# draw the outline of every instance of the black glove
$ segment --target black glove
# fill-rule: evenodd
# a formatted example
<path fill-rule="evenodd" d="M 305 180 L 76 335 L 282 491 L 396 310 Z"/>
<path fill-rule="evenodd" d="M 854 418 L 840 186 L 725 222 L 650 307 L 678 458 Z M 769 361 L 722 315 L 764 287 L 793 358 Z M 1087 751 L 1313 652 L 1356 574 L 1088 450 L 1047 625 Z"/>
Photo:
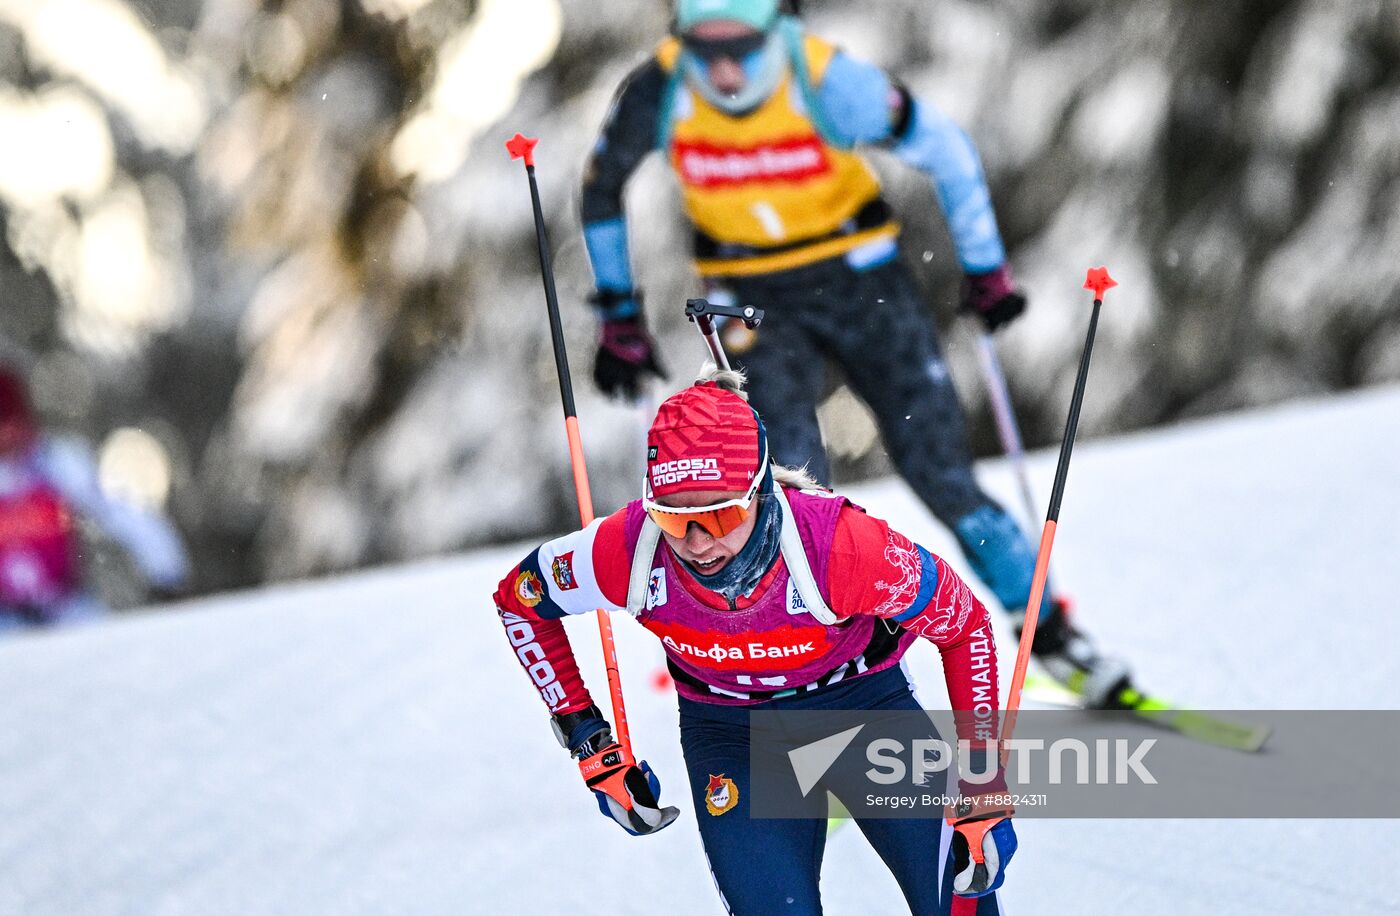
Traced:
<path fill-rule="evenodd" d="M 639 310 L 628 317 L 606 317 L 621 299 L 640 301 L 640 296 L 607 292 L 596 294 L 590 300 L 600 306 L 604 316 L 600 329 L 599 344 L 594 366 L 594 381 L 600 391 L 610 397 L 635 401 L 640 391 L 644 375 L 649 374 L 665 379 L 667 375 L 656 355 L 654 341 L 647 332 Z"/>
<path fill-rule="evenodd" d="M 1014 282 L 1008 265 L 1004 264 L 987 273 L 965 275 L 962 289 L 962 310 L 979 315 L 989 332 L 994 331 L 1018 317 L 1025 309 L 1027 302 L 1026 297 L 1015 289 Z"/>

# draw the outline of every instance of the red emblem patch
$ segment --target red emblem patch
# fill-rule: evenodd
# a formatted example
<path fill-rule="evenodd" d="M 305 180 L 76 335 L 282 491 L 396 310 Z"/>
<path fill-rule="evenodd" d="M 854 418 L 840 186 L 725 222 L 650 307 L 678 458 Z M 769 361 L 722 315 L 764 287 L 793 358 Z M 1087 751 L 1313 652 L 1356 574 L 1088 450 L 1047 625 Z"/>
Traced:
<path fill-rule="evenodd" d="M 572 570 L 572 561 L 573 551 L 554 557 L 551 565 L 552 576 L 558 588 L 563 591 L 575 589 L 579 586 Z"/>
<path fill-rule="evenodd" d="M 713 816 L 719 816 L 730 810 L 739 803 L 739 791 L 733 780 L 726 777 L 722 774 L 716 775 L 711 774 L 706 788 L 705 801 L 708 812 Z"/>
<path fill-rule="evenodd" d="M 524 570 L 517 577 L 514 584 L 516 596 L 526 607 L 534 607 L 542 601 L 544 596 L 543 586 L 539 579 L 532 571 Z"/>

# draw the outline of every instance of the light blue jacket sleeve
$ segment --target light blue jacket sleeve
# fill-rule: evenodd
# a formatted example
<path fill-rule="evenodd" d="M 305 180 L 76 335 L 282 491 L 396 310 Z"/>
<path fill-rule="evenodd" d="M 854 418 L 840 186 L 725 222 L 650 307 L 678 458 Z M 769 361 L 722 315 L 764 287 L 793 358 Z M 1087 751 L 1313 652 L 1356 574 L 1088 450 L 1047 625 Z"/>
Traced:
<path fill-rule="evenodd" d="M 831 132 L 836 135 L 830 139 L 845 147 L 882 142 L 889 139 L 891 130 L 891 112 L 897 99 L 895 87 L 881 69 L 838 51 L 830 61 L 817 91 L 818 99 Z"/>
<path fill-rule="evenodd" d="M 910 98 L 912 109 L 905 135 L 891 146 L 896 155 L 931 178 L 955 244 L 961 266 L 967 273 L 984 273 L 999 267 L 1005 260 L 1005 251 L 997 226 L 990 195 L 976 149 L 965 132 L 932 104 Z M 890 116 L 897 101 L 897 91 L 881 69 L 838 52 L 829 65 L 817 94 L 835 142 L 846 146 L 892 142 Z"/>
<path fill-rule="evenodd" d="M 583 229 L 588 256 L 595 276 L 596 289 L 618 292 L 633 289 L 633 280 L 629 261 L 627 228 L 623 216 L 586 224 Z"/>

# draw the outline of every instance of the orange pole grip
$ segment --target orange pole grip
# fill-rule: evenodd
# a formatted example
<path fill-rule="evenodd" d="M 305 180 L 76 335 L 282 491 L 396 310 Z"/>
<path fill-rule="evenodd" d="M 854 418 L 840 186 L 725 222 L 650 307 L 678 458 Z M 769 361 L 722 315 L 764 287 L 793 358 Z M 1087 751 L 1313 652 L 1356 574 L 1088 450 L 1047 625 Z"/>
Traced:
<path fill-rule="evenodd" d="M 1041 605 L 1048 576 L 1049 561 L 1057 526 L 1056 520 L 1047 519 L 1044 526 L 1036 560 L 1030 596 L 1028 600 L 1012 681 L 1008 697 L 1001 738 L 1001 764 L 1005 767 L 1009 750 L 1004 743 L 1012 737 L 1039 616 L 1039 609 Z"/>
<path fill-rule="evenodd" d="M 587 527 L 594 519 L 591 494 L 577 416 L 566 416 L 565 421 L 568 444 L 582 527 Z"/>
<path fill-rule="evenodd" d="M 598 624 L 613 716 L 614 737 L 626 752 L 631 755 L 630 731 L 628 726 L 620 681 L 620 674 L 611 619 L 600 609 L 595 612 Z M 567 438 L 582 526 L 587 527 L 594 519 L 591 494 L 577 416 L 565 417 Z"/>

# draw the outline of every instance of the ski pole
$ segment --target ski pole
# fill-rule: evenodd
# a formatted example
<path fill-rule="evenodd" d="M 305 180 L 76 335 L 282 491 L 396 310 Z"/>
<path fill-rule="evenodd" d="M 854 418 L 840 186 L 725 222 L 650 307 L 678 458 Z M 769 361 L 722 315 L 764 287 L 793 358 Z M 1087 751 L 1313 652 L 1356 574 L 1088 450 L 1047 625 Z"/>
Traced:
<path fill-rule="evenodd" d="M 1094 292 L 1093 308 L 1064 431 L 1053 488 L 1038 550 L 1028 608 L 1038 608 L 1042 599 L 1048 573 L 1049 560 L 1054 539 L 1082 402 L 1099 315 L 1106 290 L 1118 285 L 1109 275 L 1106 268 L 1101 267 L 1088 270 L 1084 288 Z M 1009 749 L 1006 743 L 1012 736 L 1038 619 L 1038 614 L 1027 613 L 1021 636 L 1002 731 L 1001 763 L 1006 766 Z"/>
<path fill-rule="evenodd" d="M 999 438 L 1017 478 L 1025 510 L 1027 523 L 1032 523 L 1038 514 L 1029 481 L 1023 445 L 1005 377 L 992 336 L 982 329 L 978 334 L 980 364 L 988 391 Z"/>
<path fill-rule="evenodd" d="M 978 334 L 979 361 L 988 390 L 999 438 L 1016 476 L 1025 512 L 1025 522 L 1028 526 L 1033 524 L 1038 513 L 1030 485 L 1023 444 L 1006 380 L 991 333 L 981 329 Z"/>
<path fill-rule="evenodd" d="M 742 320 L 749 329 L 756 329 L 760 324 L 764 315 L 763 310 L 750 306 L 730 306 L 711 303 L 703 298 L 687 299 L 685 311 L 686 317 L 695 324 L 710 351 L 713 360 L 718 368 L 727 370 L 731 368 L 719 338 L 717 327 L 712 316 L 728 317 Z"/>
<path fill-rule="evenodd" d="M 533 152 L 538 140 L 517 134 L 505 143 L 512 160 L 523 158 L 531 196 L 540 266 L 564 413 L 566 433 L 581 522 L 585 528 L 595 519 L 568 364 L 551 258 L 535 171 Z M 630 756 L 631 746 L 611 621 L 603 609 L 596 612 L 610 694 L 616 740 Z"/>

